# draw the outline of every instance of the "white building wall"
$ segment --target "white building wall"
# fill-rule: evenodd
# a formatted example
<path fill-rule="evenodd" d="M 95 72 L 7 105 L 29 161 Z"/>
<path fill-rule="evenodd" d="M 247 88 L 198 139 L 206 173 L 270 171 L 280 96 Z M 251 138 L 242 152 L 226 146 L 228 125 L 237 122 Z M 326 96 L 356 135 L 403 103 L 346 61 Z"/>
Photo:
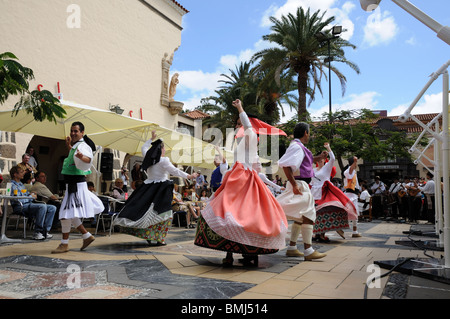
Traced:
<path fill-rule="evenodd" d="M 168 16 L 162 17 L 139 0 L 44 0 L 0 0 L 0 31 L 2 35 L 1 51 L 9 51 L 15 53 L 22 64 L 33 69 L 36 79 L 31 85 L 31 89 L 36 89 L 39 83 L 43 88 L 56 93 L 58 81 L 65 100 L 105 109 L 111 104 L 119 104 L 128 115 L 131 110 L 133 117 L 139 117 L 141 107 L 144 120 L 151 120 L 166 127 L 172 127 L 175 119 L 160 103 L 162 70 L 161 61 L 165 53 L 171 54 L 181 45 L 181 22 L 182 16 L 172 1 L 160 0 L 147 1 Z M 76 27 L 78 11 L 80 25 Z M 167 19 L 171 19 L 175 23 L 170 23 Z"/>
<path fill-rule="evenodd" d="M 64 100 L 108 110 L 110 104 L 118 104 L 125 110 L 124 115 L 130 115 L 135 118 L 142 118 L 168 128 L 176 128 L 178 115 L 172 115 L 167 107 L 161 105 L 162 59 L 175 53 L 181 43 L 182 17 L 187 12 L 172 0 L 0 0 L 0 52 L 12 52 L 18 57 L 20 63 L 34 71 L 35 79 L 30 82 L 30 91 L 36 89 L 41 85 L 45 89 L 57 94 L 59 85 Z M 16 133 L 16 160 L 20 162 L 22 154 L 33 136 L 26 134 Z M 18 98 L 13 96 L 4 104 L 0 106 L 0 110 L 12 109 Z M 4 168 L 2 173 L 7 175 L 9 166 Z"/>

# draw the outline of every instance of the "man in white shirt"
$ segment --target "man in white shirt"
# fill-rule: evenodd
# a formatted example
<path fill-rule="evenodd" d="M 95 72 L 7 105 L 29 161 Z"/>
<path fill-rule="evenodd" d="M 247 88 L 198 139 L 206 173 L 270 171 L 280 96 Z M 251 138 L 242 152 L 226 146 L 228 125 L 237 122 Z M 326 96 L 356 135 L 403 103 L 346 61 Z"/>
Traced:
<path fill-rule="evenodd" d="M 398 195 L 398 192 L 402 189 L 402 185 L 399 180 L 398 177 L 395 177 L 393 182 L 388 190 L 392 212 L 392 217 L 397 218 L 399 215 L 399 207 L 401 204 L 400 199 Z"/>
<path fill-rule="evenodd" d="M 374 184 L 371 186 L 372 196 L 373 194 L 372 205 L 372 214 L 375 218 L 379 217 L 384 214 L 383 213 L 383 193 L 386 191 L 385 186 L 383 182 L 381 181 L 379 176 L 377 176 L 376 175 Z"/>
<path fill-rule="evenodd" d="M 424 206 L 425 215 L 428 221 L 429 222 L 434 224 L 435 220 L 435 183 L 433 179 L 434 177 L 432 173 L 428 172 L 427 172 L 426 176 L 427 180 L 426 184 L 423 186 L 417 186 L 420 190 L 425 196 L 426 203 L 425 201 Z"/>
<path fill-rule="evenodd" d="M 286 191 L 281 194 L 277 198 L 285 213 L 288 220 L 293 220 L 289 245 L 286 254 L 289 257 L 299 257 L 304 256 L 305 260 L 309 261 L 322 258 L 327 255 L 316 251 L 312 246 L 312 240 L 314 224 L 316 217 L 316 213 L 314 205 L 314 199 L 308 184 L 309 184 L 314 174 L 313 167 L 313 163 L 327 157 L 328 153 L 324 152 L 318 156 L 314 157 L 311 152 L 305 145 L 309 142 L 310 133 L 309 124 L 301 122 L 294 127 L 294 139 L 291 143 L 286 152 L 277 163 L 283 170 L 288 180 Z M 300 234 L 302 234 L 304 253 L 300 252 L 297 247 L 297 240 Z"/>
<path fill-rule="evenodd" d="M 369 193 L 365 184 L 362 184 L 361 187 L 362 192 L 361 193 L 359 196 L 358 203 L 358 208 L 360 213 L 362 213 L 369 209 L 371 195 Z"/>

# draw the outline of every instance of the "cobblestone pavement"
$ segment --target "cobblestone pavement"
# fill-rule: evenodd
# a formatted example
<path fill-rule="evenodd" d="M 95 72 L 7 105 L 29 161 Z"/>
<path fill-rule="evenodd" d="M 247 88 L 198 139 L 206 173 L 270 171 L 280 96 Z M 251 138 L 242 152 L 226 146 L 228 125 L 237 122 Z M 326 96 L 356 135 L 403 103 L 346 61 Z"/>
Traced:
<path fill-rule="evenodd" d="M 309 262 L 299 258 L 286 257 L 284 249 L 275 254 L 260 256 L 259 267 L 245 267 L 235 258 L 234 268 L 223 268 L 220 263 L 225 254 L 193 245 L 195 230 L 175 227 L 171 228 L 164 246 L 157 246 L 135 237 L 117 232 L 110 235 L 103 233 L 97 234 L 95 242 L 84 251 L 79 250 L 82 241 L 79 234 L 71 234 L 69 253 L 54 255 L 50 253 L 59 243 L 60 235 L 56 234 L 53 239 L 39 242 L 28 239 L 16 244 L 3 244 L 0 248 L 0 299 L 7 299 L 153 299 L 162 301 L 171 300 L 236 300 L 353 299 L 375 299 L 450 298 L 450 288 L 449 284 L 432 282 L 426 279 L 395 272 L 377 281 L 378 286 L 366 288 L 367 279 L 377 271 L 381 274 L 388 272 L 373 265 L 380 260 L 397 260 L 401 258 L 425 258 L 423 251 L 413 247 L 397 244 L 397 240 L 409 240 L 407 233 L 411 225 L 377 220 L 358 224 L 363 237 L 354 239 L 347 230 L 345 241 L 334 232 L 327 233 L 332 242 L 324 244 L 314 244 L 314 248 L 327 253 L 326 257 L 320 260 Z M 13 238 L 20 238 L 21 233 L 9 229 L 6 234 Z M 427 255 L 440 259 L 442 251 L 428 251 Z M 302 248 L 301 237 L 298 244 Z"/>

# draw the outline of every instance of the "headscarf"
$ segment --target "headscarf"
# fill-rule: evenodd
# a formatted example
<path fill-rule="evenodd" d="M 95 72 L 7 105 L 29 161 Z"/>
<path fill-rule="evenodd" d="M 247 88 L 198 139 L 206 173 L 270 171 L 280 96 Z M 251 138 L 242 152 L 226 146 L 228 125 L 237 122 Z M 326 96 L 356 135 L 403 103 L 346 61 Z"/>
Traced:
<path fill-rule="evenodd" d="M 144 160 L 142 164 L 142 168 L 144 171 L 148 169 L 151 166 L 158 163 L 160 160 L 162 153 L 163 141 L 160 139 L 157 140 L 151 143 L 152 147 L 148 150 L 145 156 Z"/>

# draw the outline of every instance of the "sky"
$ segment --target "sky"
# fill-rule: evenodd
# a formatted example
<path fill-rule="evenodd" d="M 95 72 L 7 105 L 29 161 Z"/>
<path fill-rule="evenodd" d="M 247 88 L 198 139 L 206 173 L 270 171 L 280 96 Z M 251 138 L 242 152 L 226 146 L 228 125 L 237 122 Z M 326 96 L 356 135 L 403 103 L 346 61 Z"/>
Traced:
<path fill-rule="evenodd" d="M 220 86 L 221 74 L 229 75 L 240 63 L 249 61 L 254 53 L 268 47 L 273 47 L 271 43 L 262 40 L 262 36 L 270 33 L 271 23 L 269 17 L 273 16 L 278 18 L 289 13 L 295 13 L 298 7 L 310 8 L 311 12 L 320 11 L 335 17 L 334 25 L 341 25 L 346 31 L 339 35 L 357 46 L 355 50 L 348 48 L 344 51 L 346 58 L 359 66 L 360 74 L 339 62 L 335 65 L 347 78 L 345 95 L 342 97 L 342 89 L 337 77 L 332 75 L 331 80 L 332 111 L 367 108 L 373 110 L 388 110 L 388 116 L 402 115 L 413 102 L 428 82 L 431 74 L 437 70 L 450 59 L 450 46 L 436 36 L 435 32 L 390 0 L 382 0 L 378 8 L 372 12 L 363 11 L 358 0 L 176 0 L 189 11 L 183 18 L 181 44 L 175 54 L 170 74 L 179 73 L 179 80 L 175 100 L 184 102 L 186 110 L 192 110 L 198 106 L 201 98 L 215 95 L 214 91 Z M 442 75 L 430 87 L 412 110 L 411 114 L 438 113 L 442 112 Z M 450 26 L 450 0 L 410 0 L 411 3 L 442 25 Z M 311 115 L 317 118 L 329 109 L 328 81 L 323 80 L 322 84 L 323 96 L 318 93 L 308 109 Z M 286 115 L 280 122 L 288 121 L 296 113 L 285 106 Z"/>

